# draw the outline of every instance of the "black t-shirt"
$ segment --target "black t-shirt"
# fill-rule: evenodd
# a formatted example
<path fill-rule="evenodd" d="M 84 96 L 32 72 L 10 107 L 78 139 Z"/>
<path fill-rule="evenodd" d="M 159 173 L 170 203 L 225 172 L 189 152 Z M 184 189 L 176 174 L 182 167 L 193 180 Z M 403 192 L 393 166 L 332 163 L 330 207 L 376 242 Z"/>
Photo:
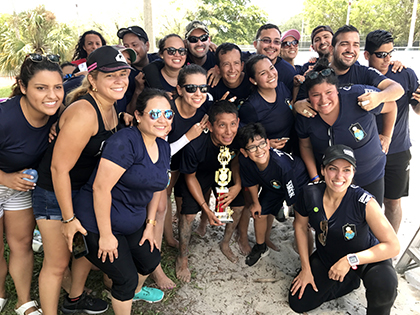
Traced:
<path fill-rule="evenodd" d="M 243 104 L 252 92 L 252 86 L 248 76 L 245 74 L 243 79 L 239 86 L 235 88 L 228 88 L 223 81 L 223 79 L 220 80 L 217 86 L 209 89 L 209 93 L 213 96 L 214 101 L 220 100 L 227 91 L 230 91 L 226 99 L 230 99 L 236 97 L 234 102 L 238 108 Z"/>
<path fill-rule="evenodd" d="M 205 63 L 201 66 L 207 71 L 213 68 L 216 64 L 216 58 L 214 53 L 210 51 L 208 51 L 206 55 L 207 57 Z M 188 53 L 186 61 L 186 65 L 194 63 L 191 58 L 190 54 Z"/>

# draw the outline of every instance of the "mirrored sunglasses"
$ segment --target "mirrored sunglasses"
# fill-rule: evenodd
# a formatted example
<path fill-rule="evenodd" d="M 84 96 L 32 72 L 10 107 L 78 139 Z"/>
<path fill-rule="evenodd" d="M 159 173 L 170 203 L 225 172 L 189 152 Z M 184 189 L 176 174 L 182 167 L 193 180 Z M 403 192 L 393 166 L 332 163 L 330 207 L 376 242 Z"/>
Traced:
<path fill-rule="evenodd" d="M 283 47 L 288 46 L 286 47 L 296 46 L 300 43 L 299 42 L 298 40 L 294 40 L 292 41 L 286 41 L 282 42 L 281 46 Z"/>
<path fill-rule="evenodd" d="M 171 120 L 173 118 L 174 114 L 174 113 L 171 109 L 165 110 L 155 109 L 153 109 L 148 112 L 149 116 L 152 120 L 156 120 L 162 116 L 162 112 L 164 115 L 164 116 L 167 120 Z"/>
<path fill-rule="evenodd" d="M 59 63 L 60 61 L 60 57 L 59 55 L 51 54 L 44 55 L 36 53 L 30 53 L 32 54 L 28 54 L 26 58 L 29 58 L 31 61 L 36 62 L 40 62 L 45 59 L 51 62 L 55 63 Z"/>
<path fill-rule="evenodd" d="M 208 91 L 208 85 L 205 84 L 201 85 L 190 84 L 187 84 L 182 86 L 186 91 L 188 93 L 194 93 L 197 91 L 197 87 L 199 89 L 201 93 L 207 93 Z"/>
<path fill-rule="evenodd" d="M 196 43 L 200 40 L 201 42 L 205 42 L 209 39 L 209 35 L 208 34 L 204 34 L 198 37 L 196 36 L 190 36 L 186 39 L 191 43 Z"/>
<path fill-rule="evenodd" d="M 381 59 L 386 58 L 389 54 L 389 57 L 392 57 L 392 53 L 395 51 L 393 50 L 389 52 L 374 52 L 374 53 L 376 57 Z"/>
<path fill-rule="evenodd" d="M 177 51 L 181 57 L 182 56 L 186 55 L 187 51 L 187 49 L 185 48 L 181 48 L 177 49 L 173 47 L 167 47 L 169 48 L 164 48 L 163 51 L 167 50 L 168 55 L 175 55 Z"/>

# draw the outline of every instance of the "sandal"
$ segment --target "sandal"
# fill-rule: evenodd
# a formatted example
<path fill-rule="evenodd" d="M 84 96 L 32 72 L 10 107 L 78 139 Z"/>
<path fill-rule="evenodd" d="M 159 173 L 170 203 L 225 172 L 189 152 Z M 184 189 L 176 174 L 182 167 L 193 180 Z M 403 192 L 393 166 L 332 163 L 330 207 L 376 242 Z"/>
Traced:
<path fill-rule="evenodd" d="M 0 298 L 0 312 L 3 310 L 8 300 L 7 298 Z"/>
<path fill-rule="evenodd" d="M 32 301 L 25 303 L 18 308 L 19 309 L 14 309 L 15 313 L 19 315 L 41 315 L 43 314 L 36 301 Z M 32 311 L 31 313 L 27 314 L 25 314 L 26 311 L 34 306 L 36 309 L 36 311 Z"/>

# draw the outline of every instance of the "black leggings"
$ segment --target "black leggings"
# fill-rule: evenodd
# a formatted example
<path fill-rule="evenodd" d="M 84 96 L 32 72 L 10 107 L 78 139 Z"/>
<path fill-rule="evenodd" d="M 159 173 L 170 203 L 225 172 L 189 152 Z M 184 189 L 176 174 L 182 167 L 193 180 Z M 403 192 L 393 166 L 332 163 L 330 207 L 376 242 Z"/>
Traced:
<path fill-rule="evenodd" d="M 89 231 L 86 240 L 89 251 L 89 253 L 86 257 L 90 262 L 104 272 L 113 282 L 111 293 L 114 298 L 121 301 L 129 300 L 133 298 L 138 284 L 138 273 L 142 275 L 148 275 L 153 272 L 160 262 L 160 251 L 155 247 L 151 253 L 150 248 L 150 243 L 146 240 L 143 245 L 139 247 L 139 243 L 143 235 L 145 225 L 141 229 L 130 235 L 115 235 L 118 241 L 118 259 L 114 259 L 114 263 L 110 263 L 108 255 L 105 262 L 103 264 L 100 257 L 98 260 L 98 249 L 99 235 Z"/>
<path fill-rule="evenodd" d="M 366 289 L 367 307 L 367 315 L 388 315 L 396 298 L 398 281 L 396 273 L 392 265 L 391 259 L 380 262 L 360 266 L 355 270 L 351 269 L 345 277 L 343 282 L 341 282 L 329 279 L 328 274 L 329 269 L 320 261 L 317 251 L 310 256 L 310 261 L 311 269 L 318 292 L 315 292 L 310 284 L 306 286 L 302 299 L 298 300 L 299 291 L 293 296 L 289 293 L 289 305 L 295 312 L 300 313 L 309 311 L 318 307 L 323 303 L 345 295 L 356 289 L 360 286 L 360 280 L 361 278 Z"/>

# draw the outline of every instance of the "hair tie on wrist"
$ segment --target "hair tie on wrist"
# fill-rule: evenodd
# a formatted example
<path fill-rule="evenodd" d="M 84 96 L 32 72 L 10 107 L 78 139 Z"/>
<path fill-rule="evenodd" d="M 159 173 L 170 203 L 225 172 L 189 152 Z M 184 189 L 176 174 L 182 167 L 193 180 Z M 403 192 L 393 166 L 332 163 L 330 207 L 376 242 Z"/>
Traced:
<path fill-rule="evenodd" d="M 319 175 L 317 175 L 310 180 L 311 182 L 315 180 L 320 178 Z"/>

